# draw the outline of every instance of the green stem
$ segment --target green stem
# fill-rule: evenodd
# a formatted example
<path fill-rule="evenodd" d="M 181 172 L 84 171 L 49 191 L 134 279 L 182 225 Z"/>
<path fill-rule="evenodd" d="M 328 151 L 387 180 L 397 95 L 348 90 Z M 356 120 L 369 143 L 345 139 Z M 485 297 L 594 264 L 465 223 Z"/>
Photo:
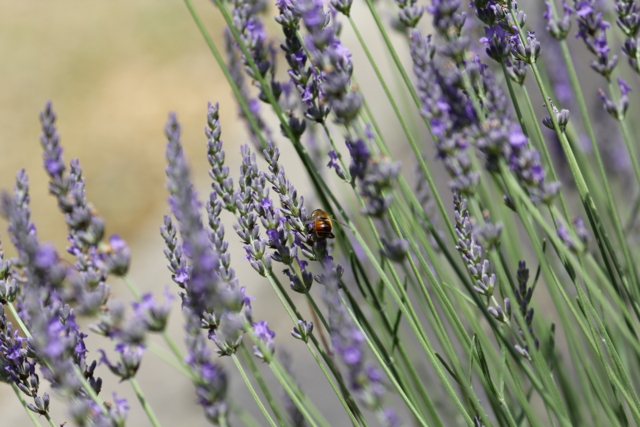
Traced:
<path fill-rule="evenodd" d="M 149 419 L 154 427 L 161 427 L 161 425 L 149 403 L 144 394 L 136 379 L 131 377 L 129 380 L 135 392 L 138 399 Z"/>
<path fill-rule="evenodd" d="M 333 389 L 355 427 L 358 425 L 354 411 L 361 420 L 363 418 L 353 400 L 346 387 L 342 378 L 333 361 L 327 354 L 323 352 L 315 336 L 312 333 L 311 338 L 314 345 L 322 355 L 326 363 L 340 387 L 339 389 L 323 365 L 319 364 L 320 368 Z M 281 283 L 270 273 L 267 276 L 274 291 L 280 300 L 283 306 L 289 315 L 294 325 L 297 325 L 297 321 L 303 319 L 297 308 L 286 291 L 284 289 Z M 315 357 L 315 353 L 312 347 L 306 343 L 309 349 Z M 350 403 L 346 402 L 348 398 Z"/>
<path fill-rule="evenodd" d="M 21 403 L 30 419 L 36 427 L 41 427 L 41 425 L 35 416 L 35 413 L 29 409 L 28 409 L 26 400 L 25 400 L 17 386 L 12 382 L 10 382 L 12 388 L 18 399 Z"/>
<path fill-rule="evenodd" d="M 265 356 L 265 361 L 271 369 L 274 374 L 294 403 L 312 426 L 320 425 L 323 427 L 330 427 L 324 416 L 320 413 L 312 402 L 307 398 L 293 379 L 282 366 L 279 361 L 273 358 L 273 353 L 265 346 L 263 342 L 252 334 L 249 335 L 253 342 Z"/>
<path fill-rule="evenodd" d="M 167 353 L 169 352 L 163 347 L 158 344 L 153 342 L 149 342 L 149 350 L 155 355 L 177 371 L 186 376 L 192 380 L 194 379 L 192 373 L 181 363 L 176 362 L 175 357 Z"/>
<path fill-rule="evenodd" d="M 549 98 L 536 63 L 532 62 L 530 66 L 540 90 L 545 102 L 549 115 L 566 156 L 568 164 L 574 178 L 581 199 L 592 227 L 595 233 L 602 256 L 606 259 L 607 255 L 607 251 L 605 247 L 609 239 L 591 194 L 579 167 L 571 147 L 564 131 L 559 124 L 552 106 L 550 102 L 548 102 Z M 526 44 L 527 41 L 518 22 L 514 9 L 510 8 L 510 12 L 518 30 L 521 42 Z M 608 251 L 615 265 L 619 265 L 615 252 Z M 624 284 L 626 277 L 621 268 L 617 270 Z M 613 274 L 610 280 L 614 280 Z"/>
<path fill-rule="evenodd" d="M 631 258 L 629 249 L 622 226 L 620 215 L 615 202 L 609 181 L 607 177 L 600 151 L 591 122 L 574 65 L 565 39 L 560 42 L 564 63 L 569 75 L 570 81 L 581 115 L 582 120 L 589 136 L 598 168 L 599 173 L 604 187 L 609 214 L 612 220 L 622 248 L 624 256 L 636 286 L 638 285 L 638 279 L 633 273 L 631 266 L 633 262 Z M 637 161 L 633 147 L 629 145 L 624 130 L 627 127 L 622 123 L 625 142 L 633 162 L 635 175 L 640 184 L 640 176 Z M 612 90 L 611 84 L 609 84 L 612 97 L 614 92 Z"/>
<path fill-rule="evenodd" d="M 260 398 L 257 394 L 254 388 L 244 370 L 236 354 L 232 354 L 231 357 L 236 365 L 236 366 L 249 390 L 252 396 L 267 420 L 272 427 L 277 427 L 277 425 L 267 410 L 264 406 Z"/>
<path fill-rule="evenodd" d="M 501 66 L 508 88 L 516 113 L 519 122 L 523 132 L 525 136 L 530 137 L 530 135 L 527 129 L 524 118 L 520 109 L 518 100 L 516 96 L 513 88 L 513 84 L 507 70 L 506 64 L 503 62 L 501 62 Z"/>
<path fill-rule="evenodd" d="M 247 349 L 245 344 L 243 342 L 240 346 L 240 350 L 244 358 L 247 362 L 251 371 L 256 379 L 260 388 L 277 420 L 280 426 L 288 425 L 281 413 L 281 409 L 273 398 L 272 394 L 265 382 L 251 354 Z"/>
<path fill-rule="evenodd" d="M 236 415 L 244 424 L 245 426 L 250 427 L 261 427 L 257 420 L 250 414 L 238 406 L 232 404 L 231 409 L 232 413 Z"/>
<path fill-rule="evenodd" d="M 45 418 L 48 422 L 51 427 L 58 427 L 53 421 L 51 417 L 47 412 L 44 416 Z"/>
<path fill-rule="evenodd" d="M 586 297 L 582 289 L 576 282 L 575 287 L 578 293 L 580 305 L 596 321 L 597 329 L 588 321 L 587 324 L 598 343 L 592 342 L 592 346 L 598 353 L 602 363 L 613 384 L 615 384 L 627 401 L 635 419 L 640 421 L 640 402 L 625 370 L 620 361 L 618 353 L 612 342 L 608 332 L 590 301 Z M 536 221 L 544 228 L 553 244 L 565 253 L 568 260 L 580 274 L 588 286 L 592 286 L 592 289 L 598 289 L 601 285 L 594 283 L 593 278 L 585 272 L 576 257 L 567 250 L 551 228 L 545 222 L 538 211 L 525 196 L 512 177 L 508 176 L 508 185 L 512 194 L 516 193 L 520 201 Z M 607 351 L 608 355 L 618 374 L 617 376 L 608 364 L 606 358 L 600 352 L 599 343 L 603 343 Z M 613 318 L 619 325 L 623 333 L 628 332 L 618 317 Z M 532 239 L 536 236 L 532 231 L 528 233 Z M 603 305 L 608 303 L 603 299 L 601 299 Z M 542 263 L 543 267 L 547 268 L 546 263 Z M 559 287 L 559 291 L 563 292 L 563 288 Z M 574 312 L 578 320 L 580 316 Z M 602 281 L 602 274 L 599 275 Z"/>
<path fill-rule="evenodd" d="M 534 128 L 537 139 L 539 143 L 537 148 L 541 151 L 546 164 L 550 173 L 550 176 L 553 181 L 559 181 L 558 176 L 555 170 L 555 167 L 547 146 L 539 123 L 536 119 L 535 113 L 532 102 L 527 89 L 523 84 L 521 87 L 525 97 L 528 113 L 534 124 Z M 571 218 L 567 203 L 563 193 L 559 192 L 559 197 L 565 218 L 568 220 Z M 505 77 L 509 80 L 508 76 Z"/>

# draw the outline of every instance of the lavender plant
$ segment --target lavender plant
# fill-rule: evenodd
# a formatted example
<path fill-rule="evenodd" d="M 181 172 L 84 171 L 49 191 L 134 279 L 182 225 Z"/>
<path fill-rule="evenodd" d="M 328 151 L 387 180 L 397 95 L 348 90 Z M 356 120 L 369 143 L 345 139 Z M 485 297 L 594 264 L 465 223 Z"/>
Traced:
<path fill-rule="evenodd" d="M 3 193 L 1 207 L 17 257 L 6 259 L 0 248 L 0 381 L 10 386 L 34 424 L 125 426 L 127 411 L 144 411 L 152 426 L 162 426 L 162 413 L 153 408 L 135 376 L 147 358 L 159 356 L 183 374 L 203 412 L 198 415 L 210 425 L 331 426 L 621 426 L 640 425 L 640 342 L 640 303 L 636 219 L 640 204 L 640 178 L 633 101 L 638 72 L 638 5 L 632 0 L 611 1 L 612 10 L 592 0 L 531 2 L 493 0 L 374 3 L 370 0 L 297 0 L 212 2 L 223 19 L 224 59 L 191 0 L 184 1 L 233 91 L 252 147 L 242 141 L 224 144 L 219 104 L 207 105 L 202 152 L 210 166 L 211 191 L 200 201 L 181 142 L 181 124 L 172 112 L 165 127 L 168 208 L 160 229 L 173 288 L 143 295 L 129 277 L 131 250 L 117 234 L 105 239 L 106 224 L 86 197 L 84 173 L 77 159 L 65 164 L 51 102 L 41 112 L 43 164 L 68 231 L 67 257 L 39 239 L 31 215 L 27 171 L 18 171 L 13 191 Z M 609 142 L 598 139 L 591 122 L 596 118 L 619 128 L 636 178 L 633 187 L 623 187 L 618 173 L 608 173 L 600 152 Z M 249 296 L 235 271 L 244 267 L 273 290 L 279 306 Z M 100 373 L 131 384 L 139 404 L 105 396 Z M 266 320 L 254 318 L 253 306 L 290 323 L 291 336 L 277 336 Z M 386 96 L 382 100 L 358 83 L 359 71 L 371 66 Z M 312 393 L 322 381 L 335 395 L 330 412 Z M 318 365 L 320 374 L 310 381 L 291 366 L 299 360 Z M 123 279 L 134 299 L 127 302 L 112 297 L 110 284 Z M 171 311 L 182 311 L 181 338 L 166 331 Z M 241 378 L 248 398 L 234 403 L 229 389 L 234 377 Z M 364 38 L 354 14 L 371 14 L 375 25 Z M 148 334 L 160 334 L 169 354 L 147 346 Z M 242 156 L 237 175 L 226 159 L 230 146 Z M 291 173 L 289 154 L 299 161 L 307 177 Z M 103 348 L 87 348 L 88 332 L 102 338 Z M 382 116 L 369 107 L 374 103 L 388 103 L 390 114 Z M 66 406 L 65 419 L 52 419 L 52 405 Z M 233 255 L 228 241 L 239 239 L 244 252 Z M 380 69 L 381 57 L 390 58 L 391 77 Z M 586 59 L 596 75 L 575 71 Z M 389 136 L 389 123 L 400 123 L 401 133 Z M 601 90 L 583 82 L 594 79 L 606 83 Z M 542 100 L 547 113 L 537 111 L 532 100 Z M 85 332 L 79 318 L 93 319 Z M 343 37 L 343 23 L 356 38 Z M 360 49 L 368 61 L 354 61 Z M 585 100 L 595 101 L 598 109 L 589 109 Z M 373 39 L 385 42 L 373 52 Z M 230 217 L 234 233 L 226 234 Z M 395 77 L 397 92 L 387 82 Z M 591 144 L 578 142 L 584 133 Z"/>

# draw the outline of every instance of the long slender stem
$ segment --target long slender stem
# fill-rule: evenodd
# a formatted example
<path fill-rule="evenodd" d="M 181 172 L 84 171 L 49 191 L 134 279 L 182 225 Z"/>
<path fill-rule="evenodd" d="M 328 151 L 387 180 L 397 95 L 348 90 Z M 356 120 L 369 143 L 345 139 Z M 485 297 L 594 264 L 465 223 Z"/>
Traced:
<path fill-rule="evenodd" d="M 29 409 L 28 409 L 26 400 L 24 398 L 17 386 L 12 382 L 10 382 L 12 388 L 18 399 L 21 403 L 30 419 L 36 427 L 41 427 L 41 425 L 35 416 L 35 413 Z"/>
<path fill-rule="evenodd" d="M 231 357 L 236 365 L 236 366 L 244 381 L 252 396 L 262 412 L 266 419 L 272 427 L 277 427 L 277 425 L 272 418 L 270 414 L 264 406 L 260 398 L 254 388 L 245 372 L 243 367 L 238 358 L 236 354 L 232 354 Z"/>
<path fill-rule="evenodd" d="M 320 366 L 323 373 L 334 390 L 338 398 L 354 425 L 358 425 L 356 417 L 362 418 L 357 407 L 353 401 L 333 360 L 325 353 L 321 351 L 321 347 L 315 337 L 312 333 L 311 338 L 312 342 L 321 354 L 327 365 L 340 386 L 339 390 L 334 381 L 321 364 Z M 275 292 L 294 324 L 303 319 L 297 308 L 278 280 L 272 274 L 268 274 L 267 276 Z M 310 345 L 307 346 L 315 358 L 315 353 Z M 346 402 L 348 398 L 350 402 Z"/>
<path fill-rule="evenodd" d="M 560 45 L 564 63 L 569 75 L 570 82 L 581 116 L 584 125 L 589 136 L 601 179 L 605 192 L 609 215 L 612 220 L 622 248 L 625 260 L 630 268 L 632 262 L 629 249 L 622 226 L 619 211 L 616 206 L 610 184 L 606 174 L 598 143 L 589 116 L 577 75 L 566 40 L 561 40 Z M 634 165 L 634 171 L 636 174 L 636 178 L 640 180 L 639 171 L 636 158 Z M 627 148 L 632 156 L 632 163 L 635 158 L 635 152 L 632 147 L 627 144 Z M 631 274 L 637 289 L 638 278 Z M 613 92 L 610 84 L 610 92 L 613 97 Z M 627 142 L 627 138 L 625 138 L 625 143 Z"/>
<path fill-rule="evenodd" d="M 50 427 L 58 427 L 53 421 L 50 415 L 48 413 L 44 415 L 44 416 L 48 423 L 49 423 Z"/>
<path fill-rule="evenodd" d="M 599 329 L 591 331 L 597 337 L 599 337 L 605 346 L 618 374 L 614 374 L 606 360 L 601 354 L 600 358 L 603 366 L 607 371 L 613 384 L 617 386 L 629 404 L 634 417 L 640 417 L 640 402 L 624 368 L 620 362 L 618 352 L 614 346 L 605 327 L 590 301 L 586 297 L 580 286 L 576 285 L 576 289 L 580 298 L 580 303 L 582 307 L 587 309 L 589 313 L 596 322 Z M 584 271 L 577 258 L 566 249 L 563 244 L 548 225 L 541 217 L 540 214 L 527 198 L 523 196 L 522 191 L 517 185 L 513 183 L 513 178 L 509 176 L 507 181 L 511 191 L 517 194 L 521 203 L 525 206 L 528 212 L 547 232 L 549 237 L 557 247 L 565 253 L 567 259 L 580 274 L 588 286 L 592 286 L 592 289 L 598 289 L 599 285 L 594 282 L 592 277 Z M 618 323 L 623 333 L 628 331 L 617 316 L 613 316 L 615 321 Z M 608 302 L 603 299 L 600 300 L 608 308 Z M 599 345 L 593 344 L 594 348 L 599 352 Z M 535 235 L 532 231 L 529 235 L 534 239 Z M 541 265 L 548 269 L 546 262 Z M 593 328 L 592 324 L 588 322 L 589 328 Z M 600 272 L 597 268 L 595 272 Z M 601 294 L 597 293 L 595 295 L 599 296 Z M 608 282 L 605 278 L 604 283 Z M 562 288 L 558 289 L 563 292 Z"/>
<path fill-rule="evenodd" d="M 244 343 L 239 346 L 243 357 L 249 365 L 250 369 L 257 381 L 260 388 L 277 420 L 279 425 L 283 426 L 288 424 L 281 413 L 281 409 L 274 400 L 271 392 L 268 388 L 252 357 L 251 353 L 249 352 Z"/>
<path fill-rule="evenodd" d="M 151 406 L 145 396 L 144 393 L 135 378 L 130 378 L 129 381 L 131 384 L 141 405 L 154 427 L 162 427 L 154 412 Z"/>
<path fill-rule="evenodd" d="M 566 156 L 569 167 L 576 183 L 576 186 L 592 227 L 595 233 L 602 256 L 606 259 L 608 253 L 612 259 L 615 266 L 619 266 L 615 252 L 611 251 L 607 251 L 606 246 L 609 239 L 591 194 L 576 160 L 575 156 L 564 131 L 560 126 L 552 106 L 550 102 L 546 102 L 547 109 L 561 144 Z M 545 100 L 549 98 L 536 63 L 532 62 L 530 66 L 542 95 Z M 526 39 L 515 15 L 513 8 L 511 6 L 509 10 L 515 22 L 522 43 L 527 43 Z M 626 276 L 621 268 L 617 268 L 620 277 L 624 285 L 626 281 Z M 615 280 L 611 273 L 611 281 Z"/>

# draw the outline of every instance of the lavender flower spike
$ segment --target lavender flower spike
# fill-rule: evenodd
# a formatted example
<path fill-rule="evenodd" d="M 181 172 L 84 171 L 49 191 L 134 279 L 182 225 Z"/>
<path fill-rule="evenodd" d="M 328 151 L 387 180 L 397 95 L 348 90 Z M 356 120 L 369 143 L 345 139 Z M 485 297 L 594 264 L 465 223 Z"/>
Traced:
<path fill-rule="evenodd" d="M 638 34 L 640 30 L 640 20 L 639 7 L 635 0 L 618 0 L 616 3 L 616 11 L 618 15 L 616 22 L 619 28 L 622 30 L 626 37 L 622 50 L 627 55 L 630 66 L 638 73 L 640 73 L 640 51 L 638 48 L 639 43 Z"/>
<path fill-rule="evenodd" d="M 617 55 L 610 56 L 610 48 L 606 36 L 606 31 L 611 27 L 609 23 L 603 19 L 603 11 L 596 11 L 596 0 L 580 0 L 575 4 L 578 26 L 578 31 L 575 38 L 582 38 L 587 48 L 596 56 L 596 60 L 591 62 L 591 67 L 605 78 L 609 78 L 618 61 Z"/>
<path fill-rule="evenodd" d="M 163 230 L 163 235 L 170 245 L 168 257 L 176 262 L 176 274 L 188 274 L 181 282 L 186 292 L 183 296 L 183 309 L 186 319 L 186 338 L 189 354 L 187 360 L 195 376 L 194 382 L 199 403 L 204 407 L 206 417 L 216 425 L 225 425 L 228 411 L 226 400 L 226 375 L 221 367 L 212 362 L 201 329 L 202 323 L 216 325 L 224 315 L 230 297 L 224 290 L 219 271 L 220 267 L 219 257 L 208 237 L 198 210 L 199 205 L 189 174 L 180 139 L 180 125 L 172 112 L 165 128 L 167 139 L 167 187 L 170 193 L 170 203 L 172 210 L 178 221 L 185 254 L 190 261 L 189 269 L 181 272 L 181 256 L 176 253 L 178 246 L 175 244 L 170 221 L 165 220 L 166 226 Z"/>
<path fill-rule="evenodd" d="M 455 84 L 447 83 L 434 61 L 435 45 L 431 41 L 431 36 L 423 37 L 417 29 L 411 34 L 411 52 L 414 72 L 417 78 L 417 87 L 423 109 L 420 113 L 428 119 L 433 133 L 436 138 L 435 144 L 438 158 L 442 160 L 451 178 L 450 185 L 453 191 L 458 191 L 464 194 L 472 194 L 478 184 L 480 177 L 479 173 L 473 170 L 471 159 L 467 151 L 469 144 L 468 129 L 476 124 L 478 120 L 471 102 Z"/>
<path fill-rule="evenodd" d="M 385 426 L 399 426 L 400 423 L 394 411 L 390 408 L 383 408 L 383 398 L 385 389 L 383 385 L 383 375 L 379 370 L 365 361 L 365 338 L 360 328 L 353 322 L 342 301 L 339 294 L 339 268 L 334 267 L 332 257 L 326 256 L 322 261 L 324 273 L 321 279 L 322 283 L 325 287 L 323 297 L 325 304 L 328 308 L 328 317 L 334 351 L 338 354 L 343 363 L 348 367 L 349 386 L 361 402 L 369 409 L 378 411 L 379 417 Z"/>
<path fill-rule="evenodd" d="M 320 89 L 324 94 L 328 103 L 335 115 L 337 123 L 348 125 L 357 117 L 363 104 L 362 95 L 351 88 L 351 76 L 353 72 L 353 65 L 349 51 L 341 42 L 337 36 L 334 28 L 328 25 L 330 16 L 325 12 L 322 1 L 316 0 L 303 0 L 298 3 L 298 9 L 309 35 L 305 38 L 305 42 L 312 56 L 314 65 L 321 73 L 321 85 Z"/>
<path fill-rule="evenodd" d="M 189 176 L 189 172 L 180 141 L 180 127 L 175 114 L 171 114 L 164 130 L 168 140 L 166 155 L 168 163 L 166 170 L 168 179 L 167 187 L 171 195 L 169 200 L 172 211 L 177 220 L 184 243 L 185 254 L 192 261 L 189 281 L 187 285 L 186 305 L 197 315 L 218 305 L 220 300 L 220 278 L 218 272 L 220 263 L 204 228 L 200 214 L 198 210 L 200 205 Z"/>
<path fill-rule="evenodd" d="M 485 258 L 483 249 L 476 241 L 475 234 L 471 224 L 469 212 L 467 209 L 467 201 L 461 198 L 459 194 L 454 193 L 455 225 L 456 236 L 458 237 L 456 249 L 461 253 L 468 270 L 475 282 L 474 288 L 477 293 L 484 297 L 487 308 L 490 314 L 502 323 L 508 323 L 511 315 L 511 304 L 508 298 L 504 298 L 504 309 L 495 303 L 494 292 L 496 285 L 496 276 L 490 270 L 491 267 L 489 261 Z"/>

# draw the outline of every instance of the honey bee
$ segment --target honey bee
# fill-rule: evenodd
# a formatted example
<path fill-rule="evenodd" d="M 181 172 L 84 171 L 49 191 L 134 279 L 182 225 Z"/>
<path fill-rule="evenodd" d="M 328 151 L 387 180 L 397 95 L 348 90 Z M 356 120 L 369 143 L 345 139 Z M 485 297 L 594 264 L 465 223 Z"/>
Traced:
<path fill-rule="evenodd" d="M 335 236 L 332 232 L 333 225 L 330 216 L 324 211 L 320 209 L 315 209 L 312 213 L 308 220 L 309 230 L 310 234 L 315 234 L 316 237 L 320 239 L 335 238 Z"/>

